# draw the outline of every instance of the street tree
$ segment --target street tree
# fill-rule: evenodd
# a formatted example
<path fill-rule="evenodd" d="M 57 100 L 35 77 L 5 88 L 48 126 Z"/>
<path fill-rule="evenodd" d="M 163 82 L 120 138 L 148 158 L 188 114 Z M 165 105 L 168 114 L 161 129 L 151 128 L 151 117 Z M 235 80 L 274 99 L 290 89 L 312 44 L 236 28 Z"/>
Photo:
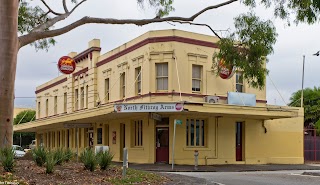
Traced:
<path fill-rule="evenodd" d="M 13 121 L 13 125 L 21 124 L 23 123 L 27 123 L 31 121 L 35 120 L 36 111 L 29 109 L 31 110 L 26 110 L 19 112 L 16 116 Z M 35 133 L 28 133 L 24 132 L 20 133 L 15 132 L 13 135 L 13 140 L 20 140 L 19 144 L 20 142 L 21 144 L 21 138 L 22 140 L 26 139 L 29 140 L 24 142 L 27 142 L 29 144 L 34 138 L 35 140 Z"/>
<path fill-rule="evenodd" d="M 303 95 L 304 119 L 304 126 L 309 126 L 307 125 L 311 124 L 315 125 L 320 119 L 320 87 L 314 87 L 313 89 L 311 88 L 307 88 L 303 90 Z M 298 92 L 294 92 L 290 98 L 290 102 L 289 104 L 290 106 L 299 107 L 301 106 L 301 90 L 296 91 Z"/>
<path fill-rule="evenodd" d="M 95 23 L 98 24 L 115 24 L 119 25 L 130 24 L 141 26 L 153 23 L 168 22 L 178 22 L 184 24 L 206 25 L 218 36 L 212 28 L 205 24 L 198 24 L 195 19 L 205 12 L 224 7 L 236 2 L 240 2 L 247 6 L 251 7 L 252 12 L 239 16 L 235 18 L 235 31 L 226 37 L 221 39 L 218 44 L 221 51 L 214 56 L 214 61 L 224 59 L 227 65 L 233 65 L 244 72 L 244 78 L 254 87 L 263 88 L 265 84 L 265 75 L 267 71 L 264 67 L 264 63 L 268 54 L 272 53 L 276 37 L 275 29 L 271 21 L 264 21 L 259 19 L 254 13 L 254 9 L 256 5 L 261 4 L 267 8 L 274 8 L 274 16 L 291 22 L 291 17 L 294 17 L 294 23 L 307 22 L 305 23 L 314 24 L 319 20 L 320 10 L 320 1 L 306 0 L 301 1 L 297 0 L 225 0 L 218 3 L 212 1 L 213 5 L 196 11 L 188 17 L 170 16 L 170 12 L 174 11 L 174 7 L 173 0 L 136 0 L 141 7 L 151 7 L 156 9 L 154 18 L 138 19 L 125 19 L 88 17 L 91 15 L 86 15 L 71 24 L 57 28 L 57 23 L 62 22 L 66 19 L 81 6 L 85 6 L 86 0 L 61 0 L 61 10 L 55 10 L 50 7 L 47 0 L 38 0 L 44 6 L 34 6 L 29 3 L 33 0 L 0 0 L 0 82 L 1 86 L 0 91 L 0 147 L 12 143 L 12 124 L 14 92 L 14 85 L 17 61 L 17 56 L 19 49 L 27 45 L 32 44 L 37 49 L 46 49 L 55 44 L 54 37 L 68 32 L 82 25 Z"/>

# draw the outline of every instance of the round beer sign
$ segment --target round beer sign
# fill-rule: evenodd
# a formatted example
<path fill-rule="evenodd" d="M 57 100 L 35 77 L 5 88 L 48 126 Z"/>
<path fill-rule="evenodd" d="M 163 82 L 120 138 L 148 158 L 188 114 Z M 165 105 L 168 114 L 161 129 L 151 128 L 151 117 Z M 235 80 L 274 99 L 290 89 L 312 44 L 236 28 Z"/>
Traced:
<path fill-rule="evenodd" d="M 60 58 L 57 65 L 60 72 L 66 74 L 70 74 L 74 71 L 76 67 L 76 63 L 75 62 L 71 57 L 67 56 L 64 56 Z"/>
<path fill-rule="evenodd" d="M 232 65 L 226 65 L 224 60 L 222 59 L 221 59 L 218 65 L 219 71 L 219 76 L 223 79 L 229 79 L 233 76 L 235 71 L 235 67 Z"/>

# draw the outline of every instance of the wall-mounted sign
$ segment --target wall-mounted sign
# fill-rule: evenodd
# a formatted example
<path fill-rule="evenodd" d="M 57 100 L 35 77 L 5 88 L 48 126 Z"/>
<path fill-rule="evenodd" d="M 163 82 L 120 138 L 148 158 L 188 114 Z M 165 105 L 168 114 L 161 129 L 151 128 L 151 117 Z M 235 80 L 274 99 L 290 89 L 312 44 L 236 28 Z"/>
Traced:
<path fill-rule="evenodd" d="M 69 74 L 73 73 L 76 67 L 76 63 L 71 57 L 67 56 L 64 56 L 60 58 L 57 65 L 60 72 L 65 74 Z"/>
<path fill-rule="evenodd" d="M 183 122 L 181 121 L 183 120 L 175 119 L 174 120 L 174 124 L 182 125 Z"/>
<path fill-rule="evenodd" d="M 162 121 L 162 116 L 159 114 L 155 113 L 151 113 L 150 116 L 150 118 L 158 121 Z"/>
<path fill-rule="evenodd" d="M 234 75 L 235 71 L 235 67 L 232 65 L 228 65 L 228 66 L 226 65 L 224 60 L 222 58 L 219 62 L 218 66 L 219 70 L 219 76 L 223 79 L 229 79 Z"/>
<path fill-rule="evenodd" d="M 90 123 L 82 123 L 84 124 L 78 123 L 65 123 L 64 126 L 64 128 L 88 128 L 92 127 L 92 124 Z"/>
<path fill-rule="evenodd" d="M 139 103 L 137 104 L 118 104 L 114 105 L 114 108 L 115 112 L 122 113 L 143 112 L 181 112 L 183 109 L 183 104 L 181 103 L 150 103 L 152 104 L 146 103 Z"/>

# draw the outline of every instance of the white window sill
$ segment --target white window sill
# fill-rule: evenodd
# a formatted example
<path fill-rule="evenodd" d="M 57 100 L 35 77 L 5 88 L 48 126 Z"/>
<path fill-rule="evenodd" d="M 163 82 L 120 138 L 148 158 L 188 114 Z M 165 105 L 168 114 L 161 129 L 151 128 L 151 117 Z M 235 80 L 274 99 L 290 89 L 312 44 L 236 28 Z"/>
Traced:
<path fill-rule="evenodd" d="M 183 150 L 188 151 L 192 151 L 196 150 L 201 151 L 212 151 L 212 149 L 203 147 L 184 147 Z"/>

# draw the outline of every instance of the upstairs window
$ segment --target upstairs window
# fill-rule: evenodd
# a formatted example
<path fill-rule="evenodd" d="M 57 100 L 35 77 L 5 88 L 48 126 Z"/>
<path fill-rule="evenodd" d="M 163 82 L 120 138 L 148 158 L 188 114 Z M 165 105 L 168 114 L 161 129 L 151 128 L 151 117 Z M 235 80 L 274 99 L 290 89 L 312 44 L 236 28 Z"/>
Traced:
<path fill-rule="evenodd" d="M 124 98 L 125 96 L 126 91 L 125 93 L 126 83 L 125 72 L 123 72 L 120 79 L 120 92 L 121 98 Z"/>
<path fill-rule="evenodd" d="M 108 77 L 106 80 L 105 78 L 105 95 L 104 99 L 105 97 L 105 102 L 109 102 L 110 98 L 109 100 L 110 96 L 110 81 Z"/>
<path fill-rule="evenodd" d="M 157 90 L 168 90 L 168 63 L 160 63 L 156 64 L 156 80 Z"/>
<path fill-rule="evenodd" d="M 86 108 L 88 108 L 88 100 L 89 96 L 88 98 L 89 94 L 89 86 L 87 84 L 86 89 L 86 102 L 85 100 L 86 104 Z"/>
<path fill-rule="evenodd" d="M 201 92 L 202 76 L 202 66 L 198 65 L 192 65 L 192 91 L 195 92 Z"/>
<path fill-rule="evenodd" d="M 243 83 L 243 73 L 241 72 L 237 72 L 236 75 L 236 91 L 239 92 L 244 92 Z"/>
<path fill-rule="evenodd" d="M 84 107 L 84 95 L 85 91 L 84 93 L 84 87 L 81 87 L 80 90 L 80 94 L 81 92 L 80 97 L 81 95 L 80 104 L 80 109 L 83 109 Z"/>
<path fill-rule="evenodd" d="M 57 105 L 58 107 L 57 100 L 57 96 L 54 96 L 54 115 L 58 114 L 57 113 Z"/>
<path fill-rule="evenodd" d="M 41 102 L 39 100 L 38 105 L 38 118 L 40 118 L 41 114 L 40 116 L 41 110 Z"/>
<path fill-rule="evenodd" d="M 64 113 L 68 112 L 67 111 L 67 92 L 65 92 L 64 95 Z"/>
<path fill-rule="evenodd" d="M 45 113 L 46 117 L 48 117 L 48 113 L 49 103 L 48 99 L 46 99 L 46 110 L 45 112 L 46 114 Z"/>
<path fill-rule="evenodd" d="M 78 89 L 75 89 L 75 110 L 78 110 L 78 98 L 79 100 L 78 93 Z"/>
<path fill-rule="evenodd" d="M 141 67 L 139 67 L 135 69 L 135 73 L 136 85 L 136 95 L 140 95 L 141 93 Z"/>

